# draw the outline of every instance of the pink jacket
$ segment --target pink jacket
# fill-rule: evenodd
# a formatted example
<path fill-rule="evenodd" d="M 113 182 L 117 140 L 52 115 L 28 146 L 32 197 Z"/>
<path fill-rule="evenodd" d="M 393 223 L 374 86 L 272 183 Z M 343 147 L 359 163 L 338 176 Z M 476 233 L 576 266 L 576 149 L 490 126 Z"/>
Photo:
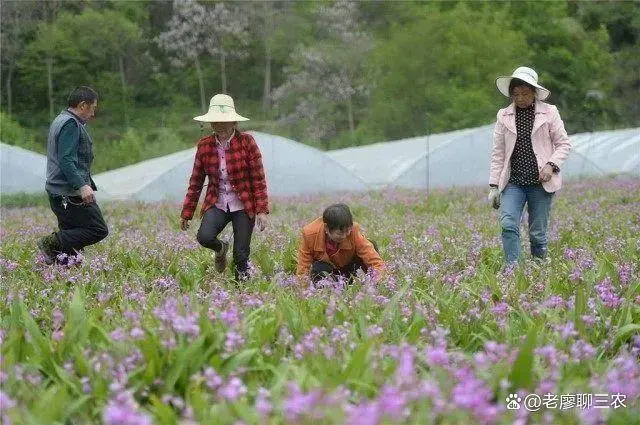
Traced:
<path fill-rule="evenodd" d="M 556 106 L 536 100 L 535 109 L 535 117 L 531 137 L 533 150 L 535 154 L 539 170 L 548 162 L 552 162 L 561 168 L 571 149 L 571 144 Z M 515 106 L 512 102 L 509 106 L 498 111 L 496 124 L 494 129 L 490 168 L 490 177 L 489 184 L 498 185 L 500 193 L 506 187 L 510 176 L 510 160 L 516 142 Z M 550 193 L 559 190 L 562 184 L 562 173 L 553 173 L 551 180 L 542 184 L 545 190 Z"/>

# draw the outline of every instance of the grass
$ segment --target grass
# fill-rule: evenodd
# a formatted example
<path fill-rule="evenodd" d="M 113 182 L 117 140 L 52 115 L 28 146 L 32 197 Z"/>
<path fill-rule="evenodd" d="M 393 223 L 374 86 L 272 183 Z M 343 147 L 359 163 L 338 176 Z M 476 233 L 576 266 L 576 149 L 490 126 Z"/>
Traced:
<path fill-rule="evenodd" d="M 185 233 L 178 230 L 179 205 L 117 202 L 101 205 L 111 230 L 107 240 L 86 250 L 81 265 L 46 267 L 34 248 L 37 238 L 53 229 L 55 219 L 45 204 L 25 199 L 3 203 L 0 258 L 3 297 L 0 301 L 0 325 L 4 405 L 0 414 L 14 423 L 118 423 L 116 415 L 129 418 L 129 423 L 252 423 L 330 424 L 334 423 L 513 424 L 524 412 L 505 409 L 508 394 L 625 394 L 626 408 L 592 409 L 548 407 L 529 415 L 532 423 L 576 424 L 581 423 L 638 424 L 640 415 L 640 324 L 640 244 L 640 180 L 627 178 L 573 181 L 555 197 L 549 232 L 550 262 L 541 264 L 526 259 L 519 267 L 503 272 L 497 213 L 486 205 L 482 191 L 475 188 L 425 193 L 417 191 L 378 192 L 316 197 L 305 203 L 296 198 L 275 200 L 269 229 L 253 236 L 251 281 L 239 286 L 230 280 L 233 273 L 215 274 L 211 252 L 196 245 L 197 224 Z M 390 271 L 377 282 L 366 276 L 347 288 L 335 282 L 319 289 L 300 285 L 292 278 L 299 227 L 321 214 L 323 206 L 336 201 L 347 201 L 370 238 L 377 240 Z"/>

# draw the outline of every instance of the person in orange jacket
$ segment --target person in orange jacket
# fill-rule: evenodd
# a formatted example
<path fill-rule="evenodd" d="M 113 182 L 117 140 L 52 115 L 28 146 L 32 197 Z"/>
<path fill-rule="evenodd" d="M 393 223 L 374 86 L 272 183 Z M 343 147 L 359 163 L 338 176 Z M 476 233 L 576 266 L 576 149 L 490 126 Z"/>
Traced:
<path fill-rule="evenodd" d="M 297 261 L 297 275 L 301 278 L 310 277 L 312 281 L 316 282 L 326 276 L 352 278 L 359 268 L 366 272 L 371 268 L 380 274 L 386 265 L 378 253 L 376 244 L 370 241 L 362 234 L 360 224 L 354 223 L 350 209 L 347 205 L 339 203 L 331 205 L 325 209 L 322 216 L 303 227 L 298 250 Z"/>

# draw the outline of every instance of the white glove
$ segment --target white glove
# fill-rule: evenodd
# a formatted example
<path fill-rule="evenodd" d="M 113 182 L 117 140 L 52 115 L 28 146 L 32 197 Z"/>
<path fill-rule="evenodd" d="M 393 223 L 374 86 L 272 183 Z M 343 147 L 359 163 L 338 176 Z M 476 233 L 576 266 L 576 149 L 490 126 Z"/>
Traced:
<path fill-rule="evenodd" d="M 492 205 L 493 209 L 498 209 L 500 206 L 500 193 L 498 189 L 498 188 L 491 187 L 491 188 L 488 195 L 488 200 Z"/>

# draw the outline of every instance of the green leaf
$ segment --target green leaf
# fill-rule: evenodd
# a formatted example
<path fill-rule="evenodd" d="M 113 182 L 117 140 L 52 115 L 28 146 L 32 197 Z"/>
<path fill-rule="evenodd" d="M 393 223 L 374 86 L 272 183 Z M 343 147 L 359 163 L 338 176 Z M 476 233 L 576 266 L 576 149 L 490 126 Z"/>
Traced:
<path fill-rule="evenodd" d="M 583 335 L 585 330 L 583 320 L 582 322 L 582 317 L 584 314 L 586 307 L 586 301 L 583 287 L 579 285 L 577 288 L 575 301 L 574 314 L 574 325 Z"/>
<path fill-rule="evenodd" d="M 174 361 L 169 370 L 165 382 L 165 391 L 172 392 L 178 380 L 184 379 L 183 385 L 192 371 L 198 370 L 204 362 L 207 352 L 203 348 L 205 341 L 205 337 L 201 336 L 196 341 L 185 347 L 176 350 L 176 355 Z"/>
<path fill-rule="evenodd" d="M 533 389 L 533 375 L 534 353 L 538 331 L 538 327 L 534 326 L 529 331 L 519 350 L 519 354 L 513 364 L 511 372 L 509 376 L 509 380 L 512 386 L 512 390 L 523 389 Z"/>
<path fill-rule="evenodd" d="M 364 374 L 365 370 L 369 368 L 368 359 L 369 353 L 374 340 L 370 339 L 361 344 L 353 353 L 348 362 L 342 374 L 342 380 L 355 380 Z"/>
<path fill-rule="evenodd" d="M 63 359 L 72 350 L 77 347 L 84 347 L 88 339 L 91 328 L 90 323 L 87 321 L 83 294 L 80 288 L 76 288 L 71 302 L 68 308 L 66 316 L 66 321 L 64 329 L 64 336 L 61 342 L 59 351 Z"/>
<path fill-rule="evenodd" d="M 53 370 L 54 358 L 54 354 L 50 342 L 41 332 L 38 326 L 27 310 L 23 307 L 21 308 L 22 314 L 22 319 L 24 326 L 31 337 L 33 339 L 34 345 L 39 355 L 42 366 L 48 373 L 55 376 L 55 371 Z"/>
<path fill-rule="evenodd" d="M 70 390 L 77 395 L 83 395 L 79 384 L 72 381 L 67 371 L 54 362 L 52 362 L 55 373 L 54 377 L 59 383 L 64 384 L 66 388 Z"/>
<path fill-rule="evenodd" d="M 249 364 L 251 360 L 259 350 L 255 348 L 246 349 L 230 357 L 223 362 L 222 368 L 222 372 L 227 375 L 239 367 Z"/>
<path fill-rule="evenodd" d="M 170 406 L 166 405 L 156 396 L 152 395 L 150 398 L 152 406 L 152 411 L 156 420 L 154 423 L 159 423 L 165 425 L 174 425 L 178 423 L 178 417 L 176 413 Z"/>
<path fill-rule="evenodd" d="M 64 415 L 64 411 L 68 402 L 70 401 L 67 393 L 64 388 L 57 385 L 53 385 L 44 391 L 40 392 L 37 402 L 32 407 L 32 412 L 37 419 L 31 423 L 52 424 L 60 421 Z"/>
<path fill-rule="evenodd" d="M 630 323 L 620 328 L 616 334 L 614 341 L 617 343 L 625 340 L 633 334 L 636 333 L 640 333 L 640 324 Z"/>
<path fill-rule="evenodd" d="M 91 399 L 91 395 L 84 395 L 79 398 L 71 403 L 65 406 L 64 412 L 64 416 L 63 420 L 68 420 L 72 418 L 74 414 L 81 411 L 81 409 L 84 409 L 87 402 Z"/>

